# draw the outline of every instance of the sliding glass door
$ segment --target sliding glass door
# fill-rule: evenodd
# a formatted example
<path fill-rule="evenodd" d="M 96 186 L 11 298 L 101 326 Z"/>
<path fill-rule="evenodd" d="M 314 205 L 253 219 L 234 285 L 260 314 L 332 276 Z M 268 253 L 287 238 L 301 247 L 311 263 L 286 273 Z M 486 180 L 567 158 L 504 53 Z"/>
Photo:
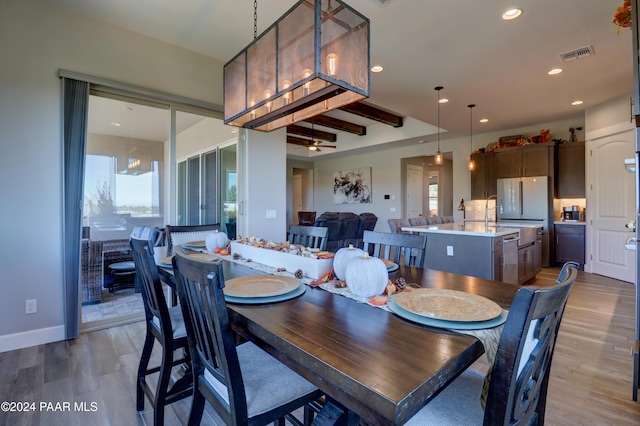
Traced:
<path fill-rule="evenodd" d="M 83 199 L 83 239 L 81 245 L 81 271 L 80 282 L 82 306 L 82 328 L 86 329 L 122 321 L 143 318 L 144 310 L 139 291 L 134 284 L 135 272 L 126 268 L 131 259 L 129 248 L 129 238 L 135 227 L 144 226 L 162 228 L 166 222 L 164 215 L 166 195 L 163 183 L 165 168 L 165 147 L 168 140 L 169 108 L 163 105 L 142 104 L 124 97 L 105 97 L 94 94 L 89 97 L 88 129 L 87 134 Z"/>
<path fill-rule="evenodd" d="M 222 229 L 225 230 L 225 224 L 235 220 L 235 173 L 236 167 L 235 138 L 228 127 L 224 126 L 222 120 L 182 111 L 176 111 L 176 127 L 183 130 L 176 133 L 177 176 L 176 185 L 177 200 L 176 211 L 176 225 L 191 225 L 221 223 Z"/>
<path fill-rule="evenodd" d="M 236 143 L 228 146 L 224 147 L 219 150 L 220 160 L 220 192 L 222 199 L 220 216 L 222 229 L 226 231 L 229 238 L 236 239 L 237 199 L 237 169 L 236 162 L 237 154 Z"/>

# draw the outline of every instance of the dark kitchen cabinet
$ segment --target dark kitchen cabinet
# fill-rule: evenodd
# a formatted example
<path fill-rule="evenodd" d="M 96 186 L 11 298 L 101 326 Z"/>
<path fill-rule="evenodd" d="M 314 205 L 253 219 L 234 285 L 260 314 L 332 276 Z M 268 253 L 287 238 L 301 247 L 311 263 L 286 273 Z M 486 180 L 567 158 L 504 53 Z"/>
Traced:
<path fill-rule="evenodd" d="M 574 142 L 572 143 L 565 143 L 558 145 L 557 160 L 557 177 L 556 198 L 585 198 L 585 142 Z"/>
<path fill-rule="evenodd" d="M 536 248 L 539 252 L 540 248 L 535 244 L 524 247 L 518 249 L 518 283 L 522 284 L 534 278 L 536 274 L 536 262 L 537 258 L 536 253 Z"/>
<path fill-rule="evenodd" d="M 495 157 L 493 153 L 486 154 L 479 154 L 472 156 L 475 163 L 475 169 L 471 173 L 471 199 L 485 199 L 497 193 L 497 189 L 495 161 Z"/>
<path fill-rule="evenodd" d="M 582 224 L 571 225 L 557 224 L 555 226 L 555 261 L 557 266 L 560 266 L 568 261 L 575 261 L 584 266 L 585 260 L 585 226 Z"/>
<path fill-rule="evenodd" d="M 533 176 L 551 176 L 552 167 L 549 165 L 553 163 L 553 156 L 552 151 L 554 143 L 544 143 L 524 146 L 505 148 L 496 151 L 495 157 L 497 172 L 497 178 L 507 178 Z"/>

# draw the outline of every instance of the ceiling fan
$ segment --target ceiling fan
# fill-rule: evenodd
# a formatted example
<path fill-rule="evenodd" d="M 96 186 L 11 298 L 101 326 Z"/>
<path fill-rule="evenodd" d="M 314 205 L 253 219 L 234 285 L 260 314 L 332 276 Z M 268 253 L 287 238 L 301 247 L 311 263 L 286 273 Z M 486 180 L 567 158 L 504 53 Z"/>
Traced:
<path fill-rule="evenodd" d="M 312 151 L 319 152 L 321 151 L 320 147 L 325 148 L 331 148 L 335 149 L 337 147 L 334 145 L 321 144 L 321 141 L 317 140 L 316 141 L 310 140 L 309 139 L 308 148 L 308 149 Z"/>
<path fill-rule="evenodd" d="M 287 143 L 295 144 L 306 147 L 312 151 L 319 152 L 322 150 L 319 148 L 331 148 L 335 149 L 337 147 L 335 145 L 331 145 L 323 144 L 322 141 L 314 137 L 314 127 L 312 122 L 311 127 L 311 131 L 309 132 L 301 131 L 305 129 L 296 129 L 295 133 L 296 133 L 307 137 L 302 138 L 295 136 L 287 135 Z M 335 141 L 335 134 L 333 140 L 330 139 L 331 142 Z"/>

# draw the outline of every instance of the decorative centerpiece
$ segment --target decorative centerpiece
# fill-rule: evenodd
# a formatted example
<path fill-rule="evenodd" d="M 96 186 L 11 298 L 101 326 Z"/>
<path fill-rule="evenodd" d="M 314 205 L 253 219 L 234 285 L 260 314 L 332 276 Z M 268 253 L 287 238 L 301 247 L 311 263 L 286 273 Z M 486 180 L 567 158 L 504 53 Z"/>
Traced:
<path fill-rule="evenodd" d="M 205 244 L 208 252 L 214 253 L 215 249 L 223 249 L 227 247 L 229 243 L 228 237 L 226 233 L 216 230 L 213 232 L 208 233 L 205 239 Z"/>
<path fill-rule="evenodd" d="M 317 279 L 332 269 L 334 253 L 287 242 L 277 243 L 254 237 L 244 238 L 238 237 L 238 239 L 231 242 L 231 250 L 233 254 L 252 261 L 294 273 L 300 270 L 304 276 L 311 278 Z"/>
<path fill-rule="evenodd" d="M 365 252 L 363 256 L 351 259 L 347 265 L 345 273 L 345 278 L 347 285 L 351 292 L 356 296 L 369 298 L 381 294 L 385 291 L 388 281 L 388 271 L 383 261 L 375 257 L 371 257 Z"/>
<path fill-rule="evenodd" d="M 351 244 L 349 246 L 339 249 L 335 254 L 333 265 L 334 271 L 335 276 L 340 280 L 345 280 L 345 274 L 346 268 L 350 260 L 357 257 L 362 257 L 365 253 L 362 249 L 356 248 Z"/>

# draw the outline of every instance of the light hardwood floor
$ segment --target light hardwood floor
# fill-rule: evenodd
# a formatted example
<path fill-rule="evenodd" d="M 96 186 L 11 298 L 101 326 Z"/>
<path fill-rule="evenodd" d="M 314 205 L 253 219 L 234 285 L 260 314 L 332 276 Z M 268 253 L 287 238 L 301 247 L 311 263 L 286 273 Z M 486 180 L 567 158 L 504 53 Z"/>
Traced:
<path fill-rule="evenodd" d="M 35 402 L 38 408 L 33 412 L 12 413 L 0 412 L 0 425 L 151 425 L 153 416 L 147 401 L 143 414 L 136 413 L 134 380 L 144 335 L 144 324 L 139 322 L 82 334 L 75 340 L 42 345 L 0 354 L 0 401 Z M 634 333 L 633 323 L 635 290 L 634 285 L 591 274 L 580 272 L 569 299 L 559 335 L 553 362 L 548 395 L 546 425 L 640 425 L 640 402 L 632 401 L 632 361 L 631 350 Z M 167 426 L 187 424 L 190 398 L 165 408 Z M 552 285 L 560 269 L 544 269 L 532 285 Z M 56 404 L 70 402 L 70 411 L 40 411 L 40 402 Z M 216 416 L 209 406 L 203 419 L 202 425 L 217 425 Z M 76 411 L 75 403 L 85 404 L 87 412 Z M 481 359 L 475 367 L 486 367 Z"/>

